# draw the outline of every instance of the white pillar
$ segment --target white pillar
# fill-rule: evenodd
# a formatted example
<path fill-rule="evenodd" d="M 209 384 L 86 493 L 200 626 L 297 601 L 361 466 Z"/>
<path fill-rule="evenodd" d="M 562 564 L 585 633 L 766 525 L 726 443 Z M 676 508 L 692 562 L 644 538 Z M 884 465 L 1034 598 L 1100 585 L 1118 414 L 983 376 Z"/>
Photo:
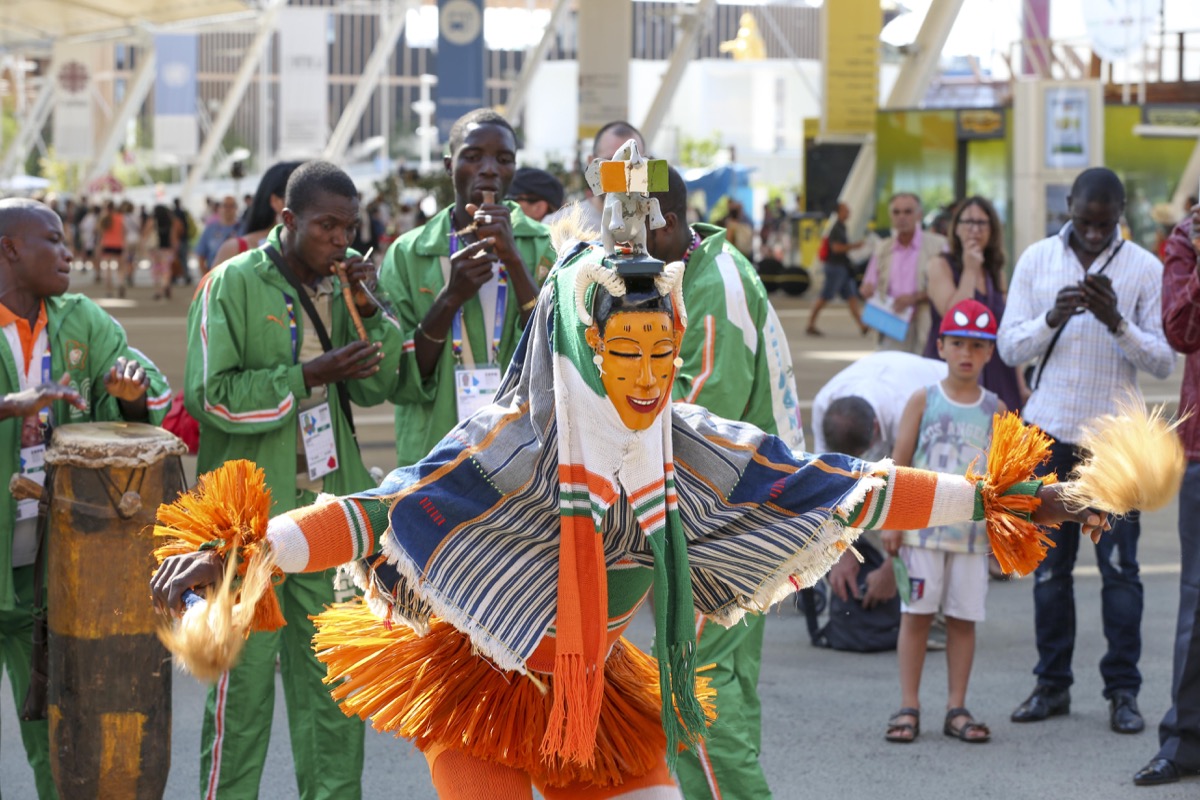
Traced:
<path fill-rule="evenodd" d="M 219 112 L 203 142 L 200 152 L 189 173 L 181 193 L 181 202 L 186 207 L 197 185 L 208 171 L 219 146 L 230 125 L 276 29 L 280 10 L 286 5 L 287 0 L 270 0 L 260 13 L 258 33 L 247 50 L 245 57 L 226 95 Z"/>
<path fill-rule="evenodd" d="M 351 138 L 363 115 L 382 74 L 392 55 L 405 24 L 409 4 L 406 0 L 388 22 L 381 21 L 380 35 L 357 83 L 350 99 L 344 108 L 322 154 L 323 159 L 337 163 L 344 155 Z M 384 0 L 385 8 L 389 0 Z"/>
<path fill-rule="evenodd" d="M 654 152 L 653 143 L 670 107 L 672 100 L 688 64 L 693 59 L 696 43 L 715 4 L 715 0 L 700 0 L 694 6 L 690 16 L 683 18 L 682 30 L 655 97 L 640 128 L 645 143 L 650 152 Z M 680 5 L 681 10 L 686 6 Z"/>
<path fill-rule="evenodd" d="M 547 53 L 556 36 L 562 20 L 570 5 L 569 0 L 556 0 L 551 15 L 540 40 L 523 64 L 522 69 L 513 88 L 510 92 L 508 102 L 505 107 L 505 117 L 515 126 L 525 104 L 529 88 L 538 69 L 544 61 Z"/>
<path fill-rule="evenodd" d="M 883 108 L 902 108 L 918 106 L 931 81 L 951 29 L 963 4 L 963 0 L 933 0 L 910 52 L 904 62 Z M 874 137 L 870 136 L 862 145 L 841 192 L 839 199 L 851 208 L 849 238 L 854 239 L 863 235 L 874 200 L 876 172 L 876 154 Z"/>
<path fill-rule="evenodd" d="M 153 86 L 156 72 L 156 49 L 152 38 L 147 37 L 141 44 L 143 57 L 136 73 L 127 88 L 124 99 L 120 107 L 110 120 L 109 127 L 103 143 L 87 174 L 85 186 L 108 172 L 119 147 L 125 136 L 130 121 L 139 111 Z"/>

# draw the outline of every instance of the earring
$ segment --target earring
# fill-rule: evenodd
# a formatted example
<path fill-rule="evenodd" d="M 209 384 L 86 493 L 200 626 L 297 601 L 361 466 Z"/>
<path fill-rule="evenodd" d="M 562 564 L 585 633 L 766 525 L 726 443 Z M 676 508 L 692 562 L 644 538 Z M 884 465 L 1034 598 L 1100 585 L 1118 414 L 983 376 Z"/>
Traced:
<path fill-rule="evenodd" d="M 684 362 L 683 358 L 678 356 L 673 359 L 673 364 L 676 369 L 682 368 Z"/>
<path fill-rule="evenodd" d="M 603 376 L 603 371 L 602 367 L 603 361 L 603 357 L 600 353 L 596 353 L 592 360 L 598 371 Z"/>

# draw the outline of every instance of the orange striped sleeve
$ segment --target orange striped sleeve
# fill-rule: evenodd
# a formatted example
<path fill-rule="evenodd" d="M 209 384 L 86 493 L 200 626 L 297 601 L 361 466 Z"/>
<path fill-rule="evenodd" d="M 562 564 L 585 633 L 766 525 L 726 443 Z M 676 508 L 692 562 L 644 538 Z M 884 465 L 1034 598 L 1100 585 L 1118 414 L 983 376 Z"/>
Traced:
<path fill-rule="evenodd" d="M 860 503 L 845 513 L 846 522 L 850 527 L 879 530 L 914 530 L 971 520 L 975 511 L 976 484 L 962 476 L 910 468 L 892 466 L 888 473 L 884 485 L 871 489 Z"/>
<path fill-rule="evenodd" d="M 274 518 L 269 522 L 267 536 L 278 567 L 285 572 L 314 572 L 338 566 L 373 553 L 381 531 L 387 528 L 387 504 L 375 499 L 348 498 L 297 509 Z"/>

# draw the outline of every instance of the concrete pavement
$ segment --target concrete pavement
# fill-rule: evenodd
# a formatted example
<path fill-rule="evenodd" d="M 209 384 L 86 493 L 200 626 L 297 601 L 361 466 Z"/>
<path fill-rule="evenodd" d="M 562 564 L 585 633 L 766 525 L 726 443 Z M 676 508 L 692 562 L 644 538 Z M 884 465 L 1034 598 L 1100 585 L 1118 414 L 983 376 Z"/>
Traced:
<path fill-rule="evenodd" d="M 762 763 L 777 798 L 851 798 L 870 795 L 901 799 L 1057 797 L 1082 800 L 1116 798 L 1191 799 L 1200 796 L 1200 779 L 1154 790 L 1133 788 L 1130 778 L 1157 750 L 1155 728 L 1168 703 L 1171 646 L 1178 595 L 1178 545 L 1174 506 L 1144 517 L 1141 556 L 1145 589 L 1142 708 L 1150 728 L 1139 736 L 1111 734 L 1097 666 L 1104 647 L 1099 616 L 1099 581 L 1090 547 L 1081 548 L 1081 568 L 1077 570 L 1078 624 L 1072 715 L 1022 727 L 1008 722 L 1008 713 L 1032 690 L 1034 660 L 1031 582 L 991 583 L 987 621 L 979 627 L 977 656 L 968 703 L 976 716 L 992 725 L 993 742 L 971 747 L 940 734 L 945 695 L 945 660 L 939 652 L 929 654 L 922 694 L 926 711 L 921 738 L 913 745 L 892 745 L 883 740 L 884 721 L 900 705 L 895 654 L 844 654 L 810 647 L 802 617 L 786 602 L 768 620 L 760 689 L 765 709 Z M 804 336 L 808 302 L 777 294 L 771 296 L 790 335 L 800 397 L 808 402 L 826 380 L 852 360 L 872 350 L 841 307 L 833 307 L 822 314 L 823 339 Z M 126 301 L 100 299 L 125 326 L 132 342 L 155 360 L 178 389 L 182 382 L 187 293 L 155 303 L 142 275 Z M 424 760 L 407 742 L 368 731 L 365 798 L 434 798 Z M 169 797 L 190 797 L 198 794 L 199 742 L 205 690 L 188 676 L 176 675 Z M 10 800 L 33 798 L 32 779 L 17 736 L 13 700 L 6 679 L 0 690 L 0 725 L 5 733 L 0 751 L 0 792 Z M 281 690 L 260 797 L 271 799 L 297 797 Z M 367 463 L 387 469 L 393 466 L 391 413 L 376 407 L 356 416 Z M 1166 381 L 1143 381 L 1144 392 L 1152 399 L 1178 399 L 1179 374 Z M 648 648 L 653 626 L 645 612 L 635 620 L 630 637 Z M 89 277 L 74 288 L 95 296 Z"/>

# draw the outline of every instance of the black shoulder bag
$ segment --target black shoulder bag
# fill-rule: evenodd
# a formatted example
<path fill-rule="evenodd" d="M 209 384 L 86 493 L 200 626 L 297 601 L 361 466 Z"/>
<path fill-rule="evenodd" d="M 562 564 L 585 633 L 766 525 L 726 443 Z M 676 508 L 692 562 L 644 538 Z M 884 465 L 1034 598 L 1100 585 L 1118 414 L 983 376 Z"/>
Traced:
<path fill-rule="evenodd" d="M 1045 366 L 1059 339 L 1070 319 L 1070 317 L 1059 326 L 1039 362 L 1034 383 L 1029 387 L 1031 392 L 1037 389 L 1040 384 L 1042 376 Z M 1103 274 L 1124 245 L 1123 239 L 1112 252 L 1101 267 L 1095 274 Z"/>
<path fill-rule="evenodd" d="M 293 288 L 301 305 L 314 329 L 324 351 L 329 353 L 333 348 L 331 340 L 308 294 L 293 271 L 289 268 L 279 252 L 271 245 L 262 248 L 278 270 Z M 348 391 L 344 381 L 337 381 L 339 406 L 356 439 L 356 431 Z"/>

